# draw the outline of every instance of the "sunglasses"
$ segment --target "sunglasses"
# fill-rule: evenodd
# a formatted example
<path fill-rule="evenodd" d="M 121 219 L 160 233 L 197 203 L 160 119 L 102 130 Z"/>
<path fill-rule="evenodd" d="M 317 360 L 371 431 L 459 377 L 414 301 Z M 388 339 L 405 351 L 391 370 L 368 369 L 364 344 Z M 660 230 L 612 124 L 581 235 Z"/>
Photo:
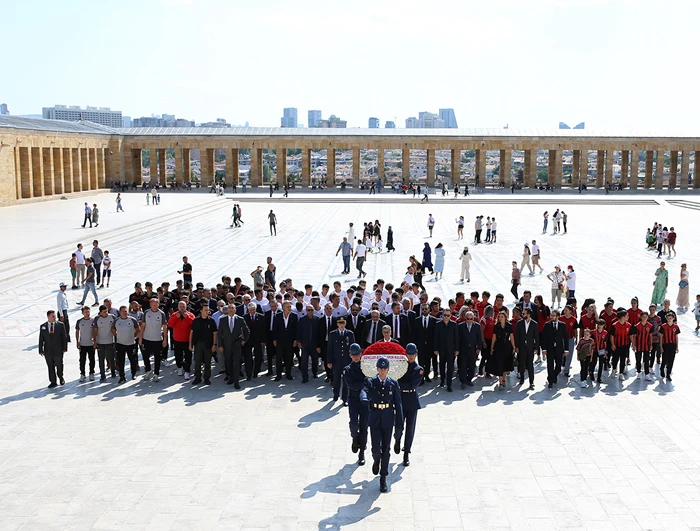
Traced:
<path fill-rule="evenodd" d="M 473 318 L 467 317 L 466 320 L 473 320 Z"/>

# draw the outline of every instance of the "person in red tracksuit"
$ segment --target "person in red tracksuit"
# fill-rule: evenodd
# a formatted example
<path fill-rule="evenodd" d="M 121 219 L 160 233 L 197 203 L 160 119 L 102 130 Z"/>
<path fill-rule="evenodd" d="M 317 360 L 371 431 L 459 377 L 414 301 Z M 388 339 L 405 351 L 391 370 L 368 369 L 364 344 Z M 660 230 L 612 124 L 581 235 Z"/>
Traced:
<path fill-rule="evenodd" d="M 662 360 L 660 370 L 660 374 L 661 378 L 666 377 L 667 381 L 672 381 L 671 376 L 673 366 L 678 349 L 678 335 L 680 331 L 678 324 L 673 322 L 673 315 L 667 312 L 666 316 L 667 322 L 661 326 L 662 348 Z"/>
<path fill-rule="evenodd" d="M 618 373 L 617 368 L 619 361 L 619 380 L 622 381 L 626 372 L 627 361 L 629 357 L 630 345 L 633 340 L 634 336 L 630 334 L 632 327 L 628 321 L 628 313 L 624 310 L 617 312 L 617 321 L 613 322 L 611 329 L 611 349 L 613 353 L 612 368 L 613 370 L 611 376 L 615 377 Z"/>
<path fill-rule="evenodd" d="M 593 338 L 595 342 L 596 351 L 593 360 L 590 365 L 590 370 L 591 380 L 594 380 L 596 361 L 598 365 L 597 383 L 602 383 L 602 373 L 608 353 L 607 351 L 609 334 L 605 329 L 605 320 L 599 319 L 596 324 L 596 329 L 593 333 Z"/>
<path fill-rule="evenodd" d="M 649 312 L 642 312 L 640 316 L 640 322 L 633 326 L 630 333 L 634 335 L 634 346 L 636 361 L 637 378 L 642 378 L 642 373 L 641 371 L 643 362 L 645 378 L 648 381 L 652 381 L 652 377 L 650 373 L 650 364 L 653 363 L 651 356 L 652 342 L 652 333 L 654 326 L 649 320 Z"/>

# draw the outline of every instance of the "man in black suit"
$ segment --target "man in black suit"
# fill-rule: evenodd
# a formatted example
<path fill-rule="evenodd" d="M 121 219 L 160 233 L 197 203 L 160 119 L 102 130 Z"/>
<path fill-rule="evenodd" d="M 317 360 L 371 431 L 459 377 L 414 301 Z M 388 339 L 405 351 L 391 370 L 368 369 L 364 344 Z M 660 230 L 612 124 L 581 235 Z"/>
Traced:
<path fill-rule="evenodd" d="M 268 367 L 267 376 L 273 376 L 273 362 L 276 357 L 276 349 L 274 345 L 274 330 L 275 322 L 279 316 L 280 312 L 276 301 L 273 299 L 270 303 L 270 309 L 265 314 L 265 338 L 267 361 L 267 369 Z"/>
<path fill-rule="evenodd" d="M 458 325 L 459 339 L 459 354 L 458 363 L 459 377 L 462 389 L 466 386 L 473 386 L 473 381 L 476 365 L 476 361 L 481 349 L 483 338 L 480 324 L 474 322 L 474 312 L 468 311 L 465 316 L 466 321 Z"/>
<path fill-rule="evenodd" d="M 429 376 L 430 368 L 430 363 L 433 356 L 433 345 L 434 331 L 436 320 L 429 313 L 430 309 L 426 303 L 421 308 L 421 316 L 415 318 L 413 322 L 412 331 L 413 342 L 417 345 L 419 364 L 424 369 L 423 380 L 420 385 L 426 382 L 432 382 Z M 437 377 L 437 373 L 433 376 Z"/>
<path fill-rule="evenodd" d="M 250 331 L 249 339 L 243 347 L 243 356 L 245 368 L 246 379 L 250 380 L 257 377 L 262 365 L 263 353 L 263 346 L 266 340 L 265 333 L 265 318 L 263 314 L 258 312 L 258 305 L 251 301 L 247 306 L 247 312 L 244 316 L 244 320 Z"/>
<path fill-rule="evenodd" d="M 299 320 L 297 330 L 297 344 L 301 351 L 301 358 L 300 367 L 302 374 L 302 383 L 307 383 L 309 378 L 308 373 L 309 357 L 312 361 L 311 367 L 313 379 L 318 377 L 318 354 L 317 347 L 319 318 L 314 315 L 314 307 L 310 304 L 306 306 L 305 313 Z"/>
<path fill-rule="evenodd" d="M 331 303 L 327 303 L 324 307 L 324 313 L 322 317 L 320 317 L 317 326 L 317 338 L 316 349 L 322 360 L 326 376 L 325 381 L 330 382 L 332 377 L 332 373 L 327 364 L 327 349 L 329 333 L 337 328 L 336 318 L 332 316 L 333 310 Z"/>
<path fill-rule="evenodd" d="M 298 322 L 297 314 L 291 312 L 292 307 L 289 301 L 283 302 L 283 309 L 282 314 L 277 316 L 275 320 L 274 338 L 274 344 L 276 348 L 276 359 L 277 373 L 274 381 L 280 381 L 282 378 L 282 365 L 284 365 L 285 372 L 287 380 L 293 380 L 292 372 L 294 351 L 293 350 L 296 343 Z"/>
<path fill-rule="evenodd" d="M 337 319 L 337 329 L 329 333 L 327 360 L 328 360 L 328 365 L 332 370 L 333 401 L 337 401 L 340 395 L 342 379 L 342 371 L 350 362 L 350 345 L 356 342 L 353 332 L 345 329 L 346 320 L 342 316 Z M 347 404 L 348 388 L 343 386 L 343 405 Z"/>
<path fill-rule="evenodd" d="M 40 330 L 38 349 L 40 355 L 44 357 L 48 370 L 50 383 L 48 388 L 54 388 L 58 385 L 56 381 L 57 375 L 61 385 L 66 384 L 63 375 L 63 356 L 67 349 L 67 333 L 62 322 L 56 320 L 56 312 L 50 309 L 47 313 L 47 322 L 41 325 Z"/>
<path fill-rule="evenodd" d="M 401 314 L 401 304 L 395 301 L 391 306 L 392 312 L 386 316 L 387 325 L 391 327 L 392 337 L 398 341 L 404 348 L 409 343 L 411 338 L 410 325 L 408 318 L 406 315 Z"/>
<path fill-rule="evenodd" d="M 539 347 L 539 342 L 538 323 L 532 317 L 531 311 L 528 307 L 523 310 L 523 318 L 517 322 L 515 330 L 515 351 L 518 355 L 518 368 L 520 375 L 520 385 L 524 385 L 524 375 L 527 369 L 530 383 L 529 389 L 534 391 L 534 355 Z"/>
<path fill-rule="evenodd" d="M 417 312 L 412 309 L 412 300 L 408 298 L 405 298 L 401 300 L 402 309 L 401 313 L 408 317 L 409 327 L 413 328 L 412 327 L 415 319 L 420 313 L 420 307 Z"/>
<path fill-rule="evenodd" d="M 363 349 L 381 339 L 382 335 L 381 331 L 386 322 L 380 319 L 380 314 L 378 310 L 372 310 L 370 320 L 366 321 L 363 327 L 361 339 L 361 342 Z"/>
<path fill-rule="evenodd" d="M 346 317 L 346 329 L 353 332 L 358 343 L 362 333 L 364 323 L 366 322 L 366 317 L 359 314 L 361 308 L 359 304 L 353 303 L 350 310 L 350 315 Z"/>
<path fill-rule="evenodd" d="M 568 332 L 566 324 L 559 321 L 560 313 L 557 309 L 551 312 L 551 320 L 544 325 L 542 339 L 542 351 L 547 360 L 548 382 L 548 388 L 551 389 L 556 382 L 561 370 L 563 360 L 563 356 L 569 354 L 568 349 Z"/>
<path fill-rule="evenodd" d="M 452 392 L 452 382 L 454 367 L 454 360 L 459 354 L 459 341 L 458 328 L 457 324 L 450 319 L 451 315 L 449 308 L 442 311 L 443 319 L 435 323 L 433 349 L 434 355 L 439 357 L 440 377 L 441 381 L 440 386 L 444 387 L 446 382 L 448 392 Z"/>
<path fill-rule="evenodd" d="M 234 385 L 235 389 L 241 389 L 239 384 L 242 349 L 248 342 L 250 331 L 243 317 L 237 316 L 235 305 L 228 305 L 228 313 L 220 318 L 218 326 L 218 340 L 219 352 L 224 356 L 226 375 L 225 379 L 229 385 Z"/>

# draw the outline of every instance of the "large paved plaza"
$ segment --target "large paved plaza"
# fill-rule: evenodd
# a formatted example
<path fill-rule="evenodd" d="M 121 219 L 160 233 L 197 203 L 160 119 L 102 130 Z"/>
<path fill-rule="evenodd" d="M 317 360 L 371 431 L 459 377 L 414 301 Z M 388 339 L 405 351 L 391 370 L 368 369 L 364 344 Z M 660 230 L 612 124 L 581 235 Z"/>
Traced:
<path fill-rule="evenodd" d="M 288 199 L 257 194 L 218 197 L 205 193 L 163 192 L 161 206 L 146 206 L 144 193 L 125 194 L 124 213 L 116 214 L 113 193 L 3 208 L 0 212 L 4 244 L 0 250 L 0 349 L 2 360 L 0 396 L 0 529 L 14 529 L 174 529 L 279 530 L 386 529 L 405 530 L 472 529 L 575 530 L 700 529 L 700 395 L 697 390 L 698 339 L 692 312 L 679 316 L 682 333 L 673 382 L 605 379 L 602 385 L 581 390 L 575 379 L 550 391 L 546 387 L 546 367 L 539 365 L 534 392 L 509 378 L 505 393 L 480 378 L 471 390 L 448 393 L 430 383 L 420 388 L 422 404 L 410 467 L 401 467 L 399 457 L 392 454 L 388 494 L 379 494 L 379 480 L 351 454 L 347 412 L 322 380 L 279 382 L 257 379 L 236 392 L 216 377 L 209 388 L 192 388 L 169 366 L 158 383 L 138 379 L 119 386 L 116 381 L 79 383 L 78 357 L 74 342 L 65 357 L 66 385 L 49 391 L 45 366 L 36 347 L 38 328 L 54 305 L 59 281 L 71 282 L 67 262 L 78 241 L 89 247 L 95 237 L 114 259 L 111 287 L 97 291 L 118 306 L 126 301 L 135 281 L 175 282 L 183 254 L 193 263 L 195 280 L 212 286 L 225 274 L 249 280 L 249 273 L 272 255 L 279 278 L 292 277 L 296 286 L 340 280 L 348 288 L 356 276 L 341 276 L 342 260 L 334 254 L 349 224 L 379 219 L 384 232 L 392 225 L 396 252 L 368 257 L 367 280 L 397 281 L 404 276 L 409 254 L 420 257 L 424 242 L 443 243 L 447 253 L 444 280 L 425 283 L 429 295 L 448 299 L 457 291 L 503 292 L 510 307 L 510 261 L 520 259 L 523 243 L 536 239 L 541 246 L 545 273 L 572 263 L 578 275 L 577 298 L 595 297 L 600 308 L 609 295 L 626 308 L 634 295 L 647 308 L 659 259 L 644 247 L 645 230 L 656 221 L 676 228 L 678 256 L 666 262 L 670 271 L 668 297 L 675 303 L 681 262 L 689 264 L 691 305 L 700 289 L 699 211 L 667 202 L 694 198 L 669 195 L 484 194 L 456 200 L 431 196 L 430 203 L 385 193 L 380 196 L 294 193 Z M 498 244 L 472 246 L 473 220 L 477 214 L 497 217 Z M 568 235 L 542 235 L 542 213 L 560 208 L 568 212 Z M 81 228 L 83 200 L 100 205 L 100 226 L 92 229 Z M 473 256 L 470 284 L 460 284 L 458 253 L 467 244 Z M 523 287 L 548 298 L 550 283 L 544 275 L 523 276 Z M 244 228 L 230 229 L 231 198 L 242 200 Z M 278 236 L 269 237 L 267 215 L 272 208 L 278 216 Z M 78 318 L 79 292 L 69 290 L 72 324 Z M 456 216 L 466 218 L 465 239 L 456 242 Z M 437 222 L 433 238 L 428 239 L 426 223 L 430 212 Z"/>

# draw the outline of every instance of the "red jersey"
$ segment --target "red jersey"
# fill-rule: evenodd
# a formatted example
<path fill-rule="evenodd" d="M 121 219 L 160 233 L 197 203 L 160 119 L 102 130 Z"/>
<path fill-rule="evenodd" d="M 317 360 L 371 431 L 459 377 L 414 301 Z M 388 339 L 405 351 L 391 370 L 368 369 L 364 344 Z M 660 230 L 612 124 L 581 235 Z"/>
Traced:
<path fill-rule="evenodd" d="M 653 328 L 653 324 L 648 321 L 644 324 L 640 322 L 634 325 L 630 333 L 636 336 L 636 350 L 643 352 L 650 352 L 651 348 L 651 336 Z"/>
<path fill-rule="evenodd" d="M 505 312 L 507 319 L 509 318 L 509 310 L 510 309 L 505 306 L 497 307 L 494 306 L 494 319 L 497 319 L 498 314 L 502 311 Z"/>
<path fill-rule="evenodd" d="M 485 308 L 491 304 L 489 302 L 479 301 L 476 305 L 476 310 L 478 314 L 479 319 L 483 318 Z"/>
<path fill-rule="evenodd" d="M 669 323 L 665 323 L 661 326 L 662 340 L 662 344 L 673 344 L 678 342 L 677 335 L 681 333 L 679 327 L 675 322 L 669 326 Z"/>
<path fill-rule="evenodd" d="M 661 332 L 661 318 L 657 315 L 649 316 L 648 320 L 652 325 L 652 343 L 659 343 Z"/>
<path fill-rule="evenodd" d="M 617 321 L 613 323 L 611 330 L 612 335 L 614 338 L 614 346 L 626 346 L 630 344 L 630 335 L 632 326 L 629 322 L 621 323 Z"/>
<path fill-rule="evenodd" d="M 538 313 L 538 330 L 541 335 L 545 325 L 550 319 L 550 315 L 549 308 L 545 306 L 541 306 Z"/>
<path fill-rule="evenodd" d="M 560 316 L 559 320 L 566 325 L 569 339 L 575 338 L 575 329 L 579 327 L 575 316 L 572 315 L 571 317 Z"/>
<path fill-rule="evenodd" d="M 596 323 L 597 319 L 595 315 L 589 318 L 587 313 L 580 318 L 579 328 L 582 330 L 589 329 L 592 333 L 596 328 Z"/>
<path fill-rule="evenodd" d="M 510 323 L 512 327 L 513 331 L 515 331 L 515 328 L 518 321 L 522 319 L 521 318 L 517 318 L 513 317 L 515 318 L 510 319 Z"/>
<path fill-rule="evenodd" d="M 606 323 L 606 329 L 609 333 L 612 329 L 612 324 L 617 320 L 617 316 L 616 312 L 613 312 L 613 313 L 609 315 L 603 310 L 600 314 L 600 319 L 603 319 Z"/>
<path fill-rule="evenodd" d="M 634 309 L 631 308 L 627 310 L 628 316 L 628 322 L 633 326 L 640 322 L 640 319 L 642 311 L 640 308 Z"/>
<path fill-rule="evenodd" d="M 489 318 L 485 317 L 481 319 L 480 323 L 482 330 L 482 334 L 484 339 L 491 339 L 493 336 L 495 321 L 493 318 L 487 317 Z"/>
<path fill-rule="evenodd" d="M 605 329 L 601 333 L 596 329 L 593 333 L 593 338 L 595 342 L 596 347 L 596 351 L 606 350 L 607 345 L 607 341 L 609 334 Z"/>

